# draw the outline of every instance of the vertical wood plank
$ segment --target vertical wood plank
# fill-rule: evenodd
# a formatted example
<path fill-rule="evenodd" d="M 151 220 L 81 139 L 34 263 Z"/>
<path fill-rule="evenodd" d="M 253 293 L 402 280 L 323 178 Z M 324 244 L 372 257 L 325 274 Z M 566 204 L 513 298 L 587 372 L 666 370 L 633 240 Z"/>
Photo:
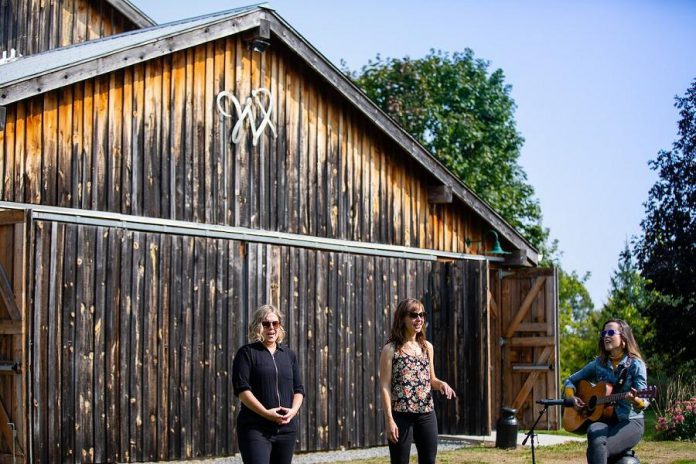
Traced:
<path fill-rule="evenodd" d="M 157 460 L 170 460 L 169 447 L 170 429 L 169 431 L 170 411 L 169 407 L 170 379 L 170 371 L 172 367 L 170 361 L 170 353 L 172 349 L 172 344 L 170 336 L 170 320 L 172 316 L 172 308 L 170 302 L 170 297 L 172 289 L 172 280 L 170 270 L 172 266 L 171 252 L 173 237 L 161 234 L 159 238 L 159 252 L 157 313 L 157 360 L 155 374 L 157 378 L 156 413 L 156 422 Z"/>
<path fill-rule="evenodd" d="M 150 217 L 159 217 L 162 213 L 162 196 L 161 185 L 162 181 L 161 160 L 161 151 L 162 108 L 161 103 L 163 93 L 162 84 L 162 61 L 157 59 L 147 62 L 144 66 L 143 119 L 143 150 L 142 154 L 143 162 L 143 190 L 142 194 L 143 202 L 143 214 Z"/>
<path fill-rule="evenodd" d="M 149 234 L 143 237 L 143 243 L 145 247 L 143 286 L 143 323 L 142 336 L 143 356 L 142 360 L 143 372 L 142 396 L 143 444 L 142 454 L 144 459 L 151 461 L 158 460 L 158 422 L 157 418 L 159 402 L 158 371 L 161 365 L 159 355 L 162 334 L 159 321 L 160 296 L 159 292 L 160 270 L 160 236 Z"/>
<path fill-rule="evenodd" d="M 143 329 L 145 313 L 145 303 L 144 288 L 146 284 L 144 279 L 148 251 L 147 246 L 146 234 L 139 232 L 133 232 L 131 274 L 132 284 L 131 290 L 130 353 L 129 391 L 130 395 L 129 401 L 130 435 L 129 443 L 131 460 L 143 460 L 145 438 L 144 433 L 143 421 L 145 399 L 143 393 L 143 380 L 144 348 Z"/>
<path fill-rule="evenodd" d="M 92 156 L 92 171 L 89 176 L 92 186 L 91 209 L 105 210 L 107 206 L 107 200 L 109 184 L 106 182 L 107 178 L 107 162 L 106 157 L 109 150 L 108 127 L 109 101 L 109 76 L 100 76 L 94 80 L 94 93 L 93 138 L 94 142 Z"/>
<path fill-rule="evenodd" d="M 107 380 L 105 376 L 106 368 L 106 353 L 105 326 L 107 317 L 106 282 L 107 265 L 111 258 L 108 254 L 108 242 L 109 230 L 103 227 L 96 227 L 95 232 L 94 278 L 93 336 L 94 340 L 93 354 L 94 386 L 93 394 L 94 458 L 95 462 L 105 462 L 107 453 L 106 442 L 107 426 L 106 422 L 107 406 L 105 401 Z"/>
<path fill-rule="evenodd" d="M 206 251 L 205 238 L 194 238 L 195 244 L 193 266 L 193 289 L 192 302 L 193 306 L 191 381 L 192 419 L 190 423 L 192 428 L 192 440 L 191 445 L 194 456 L 201 456 L 204 449 L 205 412 L 204 405 L 204 369 L 205 359 L 204 344 L 206 339 L 205 326 L 205 279 Z"/>
<path fill-rule="evenodd" d="M 106 432 L 105 443 L 105 452 L 106 460 L 113 461 L 121 461 L 121 455 L 120 436 L 122 432 L 122 418 L 119 405 L 121 397 L 121 380 L 122 370 L 120 353 L 121 345 L 120 341 L 121 333 L 120 315 L 121 301 L 121 241 L 123 237 L 123 230 L 110 230 L 108 235 L 105 286 L 105 307 L 104 332 L 106 352 L 105 363 L 106 378 L 104 399 L 106 412 L 105 417 Z"/>
<path fill-rule="evenodd" d="M 43 97 L 43 115 L 42 142 L 41 146 L 42 152 L 35 155 L 39 158 L 43 158 L 41 165 L 41 175 L 38 181 L 40 181 L 40 199 L 47 204 L 52 205 L 56 205 L 57 195 L 56 185 L 57 177 L 57 162 L 58 140 L 59 121 L 58 114 L 58 104 L 56 92 L 47 92 Z"/>
<path fill-rule="evenodd" d="M 86 226 L 78 226 L 78 257 L 76 286 L 78 290 L 77 321 L 78 335 L 76 340 L 77 368 L 77 383 L 76 387 L 78 414 L 76 422 L 76 448 L 82 462 L 94 462 L 94 391 L 93 387 L 94 377 L 94 319 L 95 303 L 94 299 L 95 243 L 95 228 Z"/>

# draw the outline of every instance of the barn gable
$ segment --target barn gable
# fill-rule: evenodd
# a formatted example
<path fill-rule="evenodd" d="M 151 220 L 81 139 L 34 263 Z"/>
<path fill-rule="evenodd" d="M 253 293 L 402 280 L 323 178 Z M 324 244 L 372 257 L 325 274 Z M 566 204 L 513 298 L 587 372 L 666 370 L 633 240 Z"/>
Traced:
<path fill-rule="evenodd" d="M 261 26 L 273 34 L 273 38 L 299 55 L 303 62 L 343 96 L 431 175 L 433 185 L 443 191 L 452 193 L 516 249 L 516 262 L 534 264 L 539 260 L 536 250 L 494 211 L 457 179 L 409 135 L 366 98 L 363 93 L 272 10 L 263 7 L 251 6 L 136 31 L 56 51 L 38 58 L 28 58 L 5 66 L 0 81 L 0 104 L 5 105 L 40 92 L 44 92 L 140 63 L 246 31 L 258 30 Z M 478 232 L 471 237 L 479 239 Z"/>

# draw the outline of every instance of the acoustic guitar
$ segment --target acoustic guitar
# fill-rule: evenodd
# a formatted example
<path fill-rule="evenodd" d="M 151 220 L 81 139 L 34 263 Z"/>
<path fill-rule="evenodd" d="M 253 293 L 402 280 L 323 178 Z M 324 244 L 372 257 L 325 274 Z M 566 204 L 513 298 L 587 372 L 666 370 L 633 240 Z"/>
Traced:
<path fill-rule="evenodd" d="M 625 392 L 612 394 L 613 385 L 602 381 L 596 385 L 582 379 L 577 386 L 576 395 L 584 401 L 585 406 L 580 412 L 571 407 L 567 407 L 563 408 L 563 416 L 562 425 L 565 430 L 572 433 L 584 434 L 589 424 L 593 422 L 601 421 L 610 419 L 613 413 L 613 404 L 618 401 L 626 398 L 630 392 Z M 654 398 L 657 394 L 657 389 L 654 385 L 649 387 L 635 392 L 635 396 L 642 398 Z"/>

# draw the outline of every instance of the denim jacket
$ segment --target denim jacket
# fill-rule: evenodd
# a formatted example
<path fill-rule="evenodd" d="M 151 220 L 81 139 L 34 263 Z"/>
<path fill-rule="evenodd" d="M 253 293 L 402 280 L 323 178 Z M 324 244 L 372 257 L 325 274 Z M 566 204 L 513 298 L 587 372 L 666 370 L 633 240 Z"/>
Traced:
<path fill-rule="evenodd" d="M 622 387 L 613 391 L 612 393 L 626 392 L 633 388 L 640 390 L 647 388 L 647 371 L 645 363 L 640 359 L 624 356 L 615 369 L 613 367 L 611 361 L 607 359 L 604 364 L 599 356 L 586 365 L 580 370 L 570 376 L 564 383 L 564 391 L 570 387 L 574 392 L 576 389 L 575 384 L 581 380 L 585 380 L 595 384 L 604 381 L 615 386 L 623 367 L 630 362 L 625 381 Z M 643 417 L 643 409 L 635 407 L 631 401 L 624 399 L 617 402 L 614 408 L 615 414 L 619 420 L 631 419 Z M 647 408 L 649 403 L 644 399 Z"/>

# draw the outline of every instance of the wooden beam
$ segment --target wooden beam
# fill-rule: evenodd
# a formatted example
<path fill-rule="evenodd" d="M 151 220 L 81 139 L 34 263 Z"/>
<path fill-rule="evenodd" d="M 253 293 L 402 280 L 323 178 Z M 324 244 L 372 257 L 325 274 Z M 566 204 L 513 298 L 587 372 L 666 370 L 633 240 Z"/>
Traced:
<path fill-rule="evenodd" d="M 25 211 L 21 210 L 0 210 L 0 225 L 9 225 L 13 224 L 22 223 L 25 221 Z"/>
<path fill-rule="evenodd" d="M 16 303 L 12 289 L 12 287 L 6 272 L 2 265 L 0 263 L 0 295 L 6 306 L 11 319 L 14 321 L 21 321 L 21 313 Z"/>
<path fill-rule="evenodd" d="M 0 130 L 4 130 L 6 122 L 6 109 L 4 106 L 0 106 Z"/>
<path fill-rule="evenodd" d="M 512 370 L 516 372 L 525 372 L 544 371 L 553 370 L 553 364 L 516 364 L 512 366 Z"/>
<path fill-rule="evenodd" d="M 513 347 L 534 347 L 555 346 L 555 339 L 552 335 L 551 337 L 513 337 L 506 340 L 506 345 Z"/>
<path fill-rule="evenodd" d="M 512 250 L 511 254 L 507 255 L 505 260 L 504 265 L 513 267 L 530 266 L 530 262 L 528 261 L 527 256 L 526 250 L 522 249 L 518 250 Z"/>
<path fill-rule="evenodd" d="M 523 302 L 505 333 L 504 338 L 511 338 L 521 321 L 527 314 L 534 300 L 539 293 L 545 282 L 545 278 L 541 277 L 538 277 L 535 282 L 534 286 L 526 296 Z"/>
<path fill-rule="evenodd" d="M 436 186 L 432 186 L 428 188 L 428 202 L 432 204 L 449 204 L 453 202 L 453 198 L 452 187 L 448 185 L 440 185 Z"/>
<path fill-rule="evenodd" d="M 517 332 L 547 332 L 548 325 L 547 321 L 542 323 L 520 323 L 517 328 Z"/>
<path fill-rule="evenodd" d="M 0 320 L 0 335 L 17 335 L 22 333 L 22 325 L 21 321 L 17 320 Z"/>
<path fill-rule="evenodd" d="M 541 276 L 554 276 L 554 268 L 520 268 L 510 272 L 505 272 L 501 278 L 514 279 L 520 279 L 535 278 Z"/>
<path fill-rule="evenodd" d="M 519 410 L 529 394 L 542 371 L 537 371 L 531 372 L 513 402 L 513 408 L 517 409 Z M 535 364 L 542 364 L 547 362 L 552 352 L 552 347 L 546 347 L 535 362 Z"/>

